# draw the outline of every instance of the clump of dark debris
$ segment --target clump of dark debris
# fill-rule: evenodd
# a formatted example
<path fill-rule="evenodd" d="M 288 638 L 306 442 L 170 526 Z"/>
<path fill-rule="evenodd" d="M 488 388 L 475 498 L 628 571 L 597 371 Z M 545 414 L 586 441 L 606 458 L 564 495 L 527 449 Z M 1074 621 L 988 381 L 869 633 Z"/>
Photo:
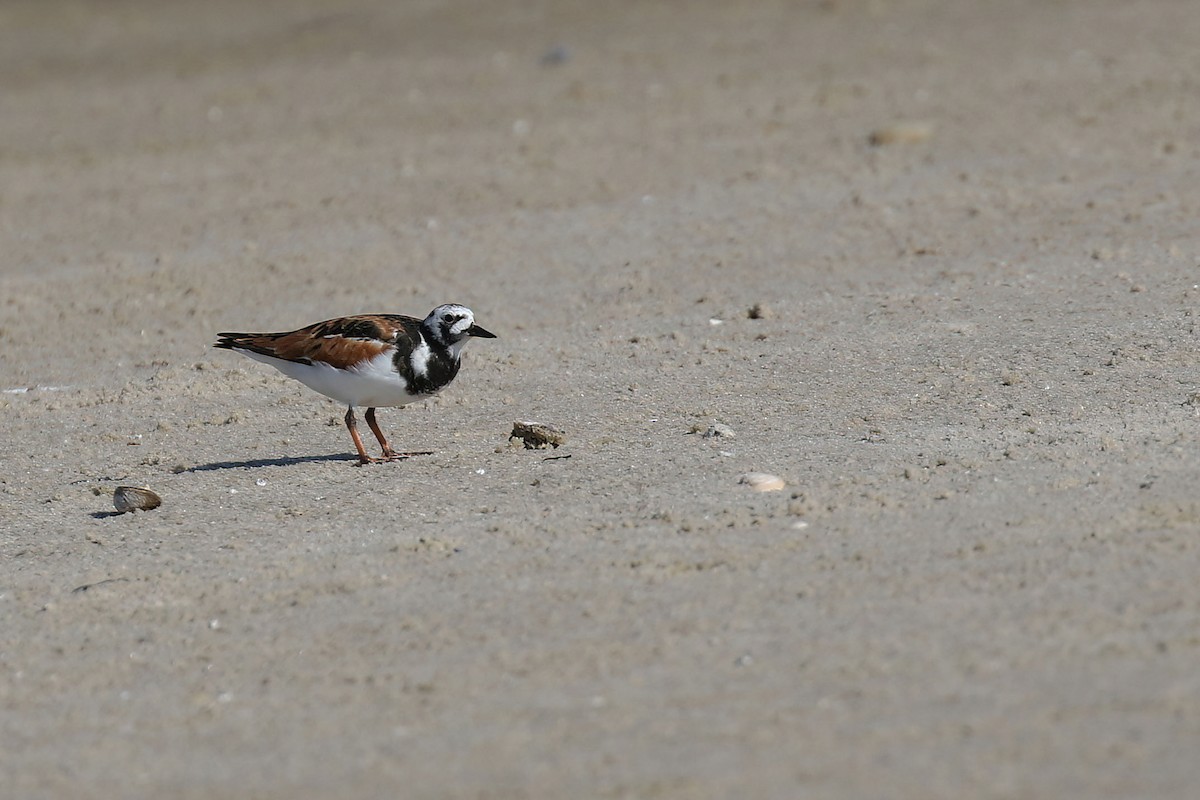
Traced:
<path fill-rule="evenodd" d="M 557 448 L 565 442 L 566 436 L 562 430 L 547 424 L 531 421 L 514 421 L 509 440 L 521 439 L 526 449 L 543 449 L 549 447 Z"/>

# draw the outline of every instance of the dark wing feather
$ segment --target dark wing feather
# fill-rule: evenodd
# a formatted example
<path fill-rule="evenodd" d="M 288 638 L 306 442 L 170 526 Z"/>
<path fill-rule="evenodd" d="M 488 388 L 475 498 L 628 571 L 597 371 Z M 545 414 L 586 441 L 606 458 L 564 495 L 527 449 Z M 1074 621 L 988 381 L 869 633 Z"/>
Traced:
<path fill-rule="evenodd" d="M 338 368 L 346 368 L 375 357 L 389 348 L 395 348 L 407 355 L 418 340 L 419 320 L 401 315 L 370 314 L 338 318 L 317 323 L 294 331 L 277 333 L 247 333 L 225 332 L 218 334 L 217 348 L 247 350 L 283 360 L 305 363 L 322 362 Z"/>

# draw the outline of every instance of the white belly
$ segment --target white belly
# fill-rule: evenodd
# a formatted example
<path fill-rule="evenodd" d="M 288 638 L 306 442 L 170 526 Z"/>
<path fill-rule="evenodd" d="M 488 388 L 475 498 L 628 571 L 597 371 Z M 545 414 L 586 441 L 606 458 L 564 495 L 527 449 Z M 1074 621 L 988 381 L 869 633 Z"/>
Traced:
<path fill-rule="evenodd" d="M 392 361 L 392 351 L 387 351 L 353 368 L 342 370 L 320 363 L 306 364 L 283 360 L 240 349 L 243 354 L 272 366 L 321 394 L 351 406 L 368 407 L 398 407 L 423 399 L 429 395 L 413 395 L 408 393 L 406 381 L 396 370 Z"/>

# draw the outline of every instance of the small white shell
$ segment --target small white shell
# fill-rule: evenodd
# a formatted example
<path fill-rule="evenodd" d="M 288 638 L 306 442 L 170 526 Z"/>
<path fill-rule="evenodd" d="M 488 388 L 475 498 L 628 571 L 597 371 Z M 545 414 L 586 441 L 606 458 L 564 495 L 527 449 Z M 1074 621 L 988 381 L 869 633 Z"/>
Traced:
<path fill-rule="evenodd" d="M 138 510 L 150 510 L 161 506 L 161 498 L 154 492 L 147 488 L 139 487 L 122 486 L 115 489 L 113 497 L 114 508 L 120 513 Z"/>
<path fill-rule="evenodd" d="M 782 490 L 785 486 L 785 482 L 779 477 L 768 473 L 752 472 L 741 475 L 739 480 L 739 484 L 748 485 L 753 491 L 764 492 Z"/>

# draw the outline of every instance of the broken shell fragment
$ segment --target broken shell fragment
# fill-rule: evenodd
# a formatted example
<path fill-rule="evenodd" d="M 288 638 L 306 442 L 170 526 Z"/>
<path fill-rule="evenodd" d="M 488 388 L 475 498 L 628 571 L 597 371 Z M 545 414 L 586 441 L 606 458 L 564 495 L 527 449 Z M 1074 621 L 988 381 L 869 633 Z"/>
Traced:
<path fill-rule="evenodd" d="M 752 490 L 760 492 L 776 491 L 784 489 L 785 483 L 780 477 L 768 473 L 752 472 L 741 475 L 739 482 L 740 484 L 749 486 Z"/>
<path fill-rule="evenodd" d="M 113 497 L 113 505 L 119 513 L 141 510 L 153 510 L 161 505 L 161 498 L 154 492 L 147 488 L 139 487 L 122 486 L 115 489 Z"/>
<path fill-rule="evenodd" d="M 720 422 L 715 422 L 703 432 L 703 438 L 735 438 L 736 435 L 732 428 Z"/>
<path fill-rule="evenodd" d="M 566 436 L 562 430 L 547 424 L 530 421 L 515 421 L 509 439 L 518 438 L 522 440 L 526 449 L 541 449 L 550 446 L 556 448 L 565 442 Z"/>

